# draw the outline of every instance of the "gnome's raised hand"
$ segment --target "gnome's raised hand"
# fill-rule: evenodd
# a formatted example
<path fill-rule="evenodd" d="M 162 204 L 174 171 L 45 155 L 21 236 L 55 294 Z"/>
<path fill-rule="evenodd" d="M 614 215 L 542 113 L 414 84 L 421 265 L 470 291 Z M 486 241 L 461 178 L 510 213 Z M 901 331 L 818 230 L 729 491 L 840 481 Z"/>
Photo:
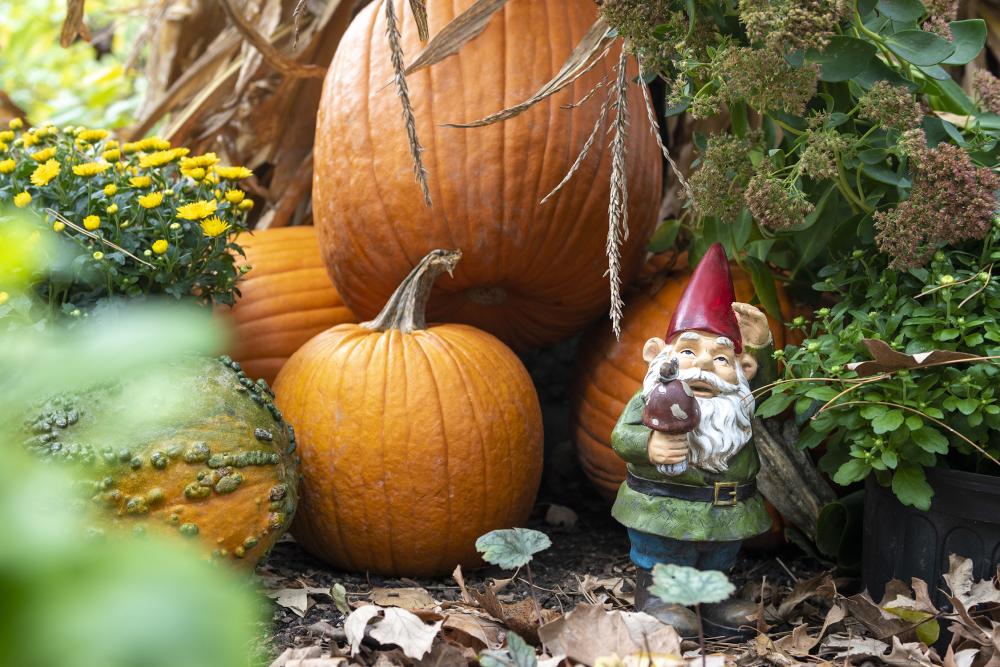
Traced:
<path fill-rule="evenodd" d="M 745 345 L 759 349 L 769 344 L 772 339 L 766 316 L 761 310 L 754 306 L 746 303 L 734 302 L 732 308 L 736 316 L 742 339 Z"/>

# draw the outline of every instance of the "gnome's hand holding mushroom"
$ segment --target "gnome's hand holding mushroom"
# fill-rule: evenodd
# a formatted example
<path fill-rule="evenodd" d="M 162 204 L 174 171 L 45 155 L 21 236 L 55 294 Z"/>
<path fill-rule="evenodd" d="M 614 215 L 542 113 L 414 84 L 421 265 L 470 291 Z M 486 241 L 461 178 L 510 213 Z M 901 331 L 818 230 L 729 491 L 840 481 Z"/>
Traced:
<path fill-rule="evenodd" d="M 645 408 L 643 414 L 643 424 L 652 430 L 648 447 L 651 462 L 657 464 L 658 471 L 665 475 L 679 475 L 687 469 L 687 433 L 695 429 L 700 423 L 700 411 L 696 400 L 689 386 L 679 378 L 679 362 L 675 356 L 660 365 L 658 383 L 645 398 Z"/>

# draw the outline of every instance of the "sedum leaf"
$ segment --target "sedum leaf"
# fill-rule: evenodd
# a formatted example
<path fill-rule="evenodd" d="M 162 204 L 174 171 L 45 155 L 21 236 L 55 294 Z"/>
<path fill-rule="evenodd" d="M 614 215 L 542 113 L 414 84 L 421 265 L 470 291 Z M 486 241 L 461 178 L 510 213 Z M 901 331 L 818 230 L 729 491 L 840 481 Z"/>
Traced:
<path fill-rule="evenodd" d="M 477 550 L 483 555 L 484 560 L 505 569 L 515 569 L 523 566 L 531 561 L 534 554 L 551 547 L 551 540 L 546 534 L 535 530 L 523 528 L 494 530 L 478 538 L 475 545 Z"/>
<path fill-rule="evenodd" d="M 736 589 L 724 573 L 714 570 L 702 571 L 691 567 L 672 564 L 657 564 L 653 570 L 653 585 L 648 590 L 666 603 L 688 606 L 704 603 L 720 602 L 731 596 Z"/>

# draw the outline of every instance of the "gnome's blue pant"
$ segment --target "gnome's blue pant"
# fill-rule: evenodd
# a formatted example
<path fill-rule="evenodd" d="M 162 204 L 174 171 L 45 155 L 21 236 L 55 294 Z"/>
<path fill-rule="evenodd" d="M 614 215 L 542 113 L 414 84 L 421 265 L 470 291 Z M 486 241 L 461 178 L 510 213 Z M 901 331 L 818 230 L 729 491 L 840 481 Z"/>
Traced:
<path fill-rule="evenodd" d="M 658 563 L 669 563 L 694 567 L 700 570 L 718 570 L 726 573 L 731 568 L 740 549 L 741 541 L 683 541 L 643 532 L 630 528 L 628 532 L 631 543 L 630 557 L 637 567 L 650 570 Z"/>

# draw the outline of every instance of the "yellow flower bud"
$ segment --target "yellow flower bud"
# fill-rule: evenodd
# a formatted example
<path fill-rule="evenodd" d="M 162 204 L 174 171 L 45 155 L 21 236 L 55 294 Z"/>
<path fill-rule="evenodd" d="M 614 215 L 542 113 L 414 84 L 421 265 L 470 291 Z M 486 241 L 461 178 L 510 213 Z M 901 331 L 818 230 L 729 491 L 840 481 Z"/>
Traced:
<path fill-rule="evenodd" d="M 236 189 L 234 190 L 227 190 L 225 194 L 225 199 L 231 203 L 238 204 L 244 200 L 245 196 L 245 192 L 241 190 Z"/>
<path fill-rule="evenodd" d="M 156 253 L 161 255 L 167 252 L 169 248 L 169 243 L 163 239 L 159 239 L 152 244 L 152 251 Z"/>
<path fill-rule="evenodd" d="M 105 209 L 108 214 L 114 214 L 118 212 L 119 208 L 117 204 L 113 203 Z"/>
<path fill-rule="evenodd" d="M 17 130 L 23 128 L 24 124 L 23 120 L 20 118 L 12 118 L 8 124 L 11 130 Z"/>
<path fill-rule="evenodd" d="M 83 223 L 84 228 L 89 231 L 93 231 L 99 228 L 100 224 L 100 220 L 98 216 L 94 215 L 90 215 L 85 217 Z"/>
<path fill-rule="evenodd" d="M 27 191 L 16 194 L 13 200 L 16 207 L 20 208 L 24 208 L 30 204 L 32 200 L 32 197 Z"/>
<path fill-rule="evenodd" d="M 9 174 L 14 171 L 16 167 L 16 162 L 12 159 L 8 159 L 6 160 L 0 161 L 0 174 Z"/>
<path fill-rule="evenodd" d="M 56 221 L 53 225 L 53 231 L 58 233 L 63 231 L 65 229 L 65 225 L 64 223 L 60 221 Z"/>
<path fill-rule="evenodd" d="M 5 291 L 0 291 L 0 306 L 4 305 L 9 299 L 9 294 Z"/>
<path fill-rule="evenodd" d="M 94 260 L 101 261 L 104 257 L 104 253 L 100 251 L 95 251 L 92 256 Z"/>
<path fill-rule="evenodd" d="M 110 197 L 117 193 L 118 187 L 112 183 L 107 185 L 103 189 L 103 191 L 106 196 Z"/>
<path fill-rule="evenodd" d="M 252 199 L 245 199 L 240 202 L 238 207 L 240 210 L 247 211 L 251 210 L 254 206 L 254 203 Z"/>

